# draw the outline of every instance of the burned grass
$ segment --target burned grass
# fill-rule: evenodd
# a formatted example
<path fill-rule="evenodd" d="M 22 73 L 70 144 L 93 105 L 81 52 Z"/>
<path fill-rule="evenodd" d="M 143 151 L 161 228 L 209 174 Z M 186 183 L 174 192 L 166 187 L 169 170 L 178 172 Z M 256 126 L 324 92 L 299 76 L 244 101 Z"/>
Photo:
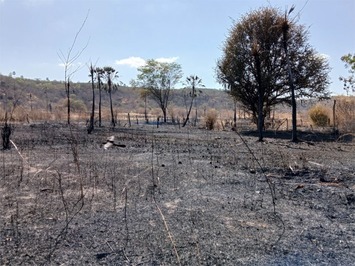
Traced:
<path fill-rule="evenodd" d="M 0 202 L 0 264 L 46 264 L 159 265 L 315 265 L 336 264 L 351 265 L 355 259 L 355 163 L 354 143 L 325 141 L 292 143 L 287 139 L 267 137 L 265 142 L 259 143 L 255 137 L 242 134 L 243 140 L 234 132 L 216 132 L 187 128 L 140 126 L 113 130 L 97 129 L 93 135 L 87 135 L 85 128 L 73 127 L 71 131 L 64 125 L 40 124 L 32 126 L 18 126 L 14 131 L 13 140 L 19 148 L 1 152 Z M 109 135 L 115 135 L 117 143 L 125 144 L 127 148 L 102 149 L 102 143 Z"/>

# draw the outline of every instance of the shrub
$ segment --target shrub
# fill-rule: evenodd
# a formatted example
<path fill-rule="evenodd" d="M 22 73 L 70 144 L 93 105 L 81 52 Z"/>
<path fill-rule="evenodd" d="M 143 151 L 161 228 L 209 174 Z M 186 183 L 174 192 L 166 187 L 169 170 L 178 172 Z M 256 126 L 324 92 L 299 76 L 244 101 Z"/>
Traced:
<path fill-rule="evenodd" d="M 207 113 L 207 114 L 205 118 L 206 128 L 210 130 L 213 130 L 217 121 L 217 114 L 216 110 L 209 110 Z"/>
<path fill-rule="evenodd" d="M 83 100 L 79 99 L 73 97 L 73 98 L 70 99 L 70 103 L 71 111 L 76 112 L 85 112 L 87 111 L 87 107 L 84 102 Z M 68 102 L 66 98 L 63 99 L 58 102 L 58 106 L 59 108 L 64 110 L 67 108 L 68 104 Z"/>
<path fill-rule="evenodd" d="M 336 98 L 336 123 L 338 128 L 344 133 L 346 133 L 355 132 L 355 97 L 351 96 L 342 96 Z"/>
<path fill-rule="evenodd" d="M 326 108 L 320 105 L 316 105 L 309 110 L 309 115 L 312 121 L 315 126 L 323 127 L 328 125 L 329 123 L 329 117 L 328 112 Z"/>

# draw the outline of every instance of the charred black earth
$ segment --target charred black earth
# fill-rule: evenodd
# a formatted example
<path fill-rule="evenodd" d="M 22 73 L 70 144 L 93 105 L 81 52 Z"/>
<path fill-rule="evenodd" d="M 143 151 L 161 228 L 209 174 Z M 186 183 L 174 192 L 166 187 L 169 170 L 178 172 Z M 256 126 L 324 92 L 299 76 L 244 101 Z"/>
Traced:
<path fill-rule="evenodd" d="M 13 132 L 11 150 L 1 150 L 0 193 L 0 265 L 7 265 L 270 265 L 354 265 L 355 257 L 355 143 L 349 138 L 336 139 L 324 133 L 306 132 L 300 133 L 300 142 L 292 143 L 287 133 L 267 133 L 264 142 L 258 142 L 256 136 L 250 132 L 214 131 L 165 125 L 158 128 L 151 125 L 136 125 L 130 128 L 98 128 L 89 136 L 84 126 L 71 126 L 44 123 L 31 125 L 16 125 Z M 113 146 L 105 151 L 102 145 L 109 136 L 115 136 L 115 142 L 127 147 Z"/>

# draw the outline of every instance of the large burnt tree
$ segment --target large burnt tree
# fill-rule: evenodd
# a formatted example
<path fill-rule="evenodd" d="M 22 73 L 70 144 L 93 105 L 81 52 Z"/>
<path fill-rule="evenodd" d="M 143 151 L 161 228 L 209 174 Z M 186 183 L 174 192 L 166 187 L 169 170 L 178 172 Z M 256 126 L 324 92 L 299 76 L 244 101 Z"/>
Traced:
<path fill-rule="evenodd" d="M 287 59 L 284 47 L 284 34 L 283 27 L 285 20 L 284 14 L 277 9 L 271 8 L 261 8 L 245 15 L 232 27 L 223 48 L 223 56 L 218 60 L 216 71 L 218 81 L 223 84 L 230 94 L 243 104 L 245 108 L 251 112 L 260 132 L 264 122 L 264 117 L 269 114 L 273 106 L 283 103 L 291 104 L 291 93 L 287 60 L 288 58 L 292 72 L 295 98 L 310 97 L 315 97 L 319 98 L 326 97 L 329 93 L 327 89 L 329 82 L 328 74 L 330 69 L 325 58 L 317 53 L 308 43 L 308 33 L 303 25 L 297 25 L 294 21 L 288 20 L 287 39 Z"/>

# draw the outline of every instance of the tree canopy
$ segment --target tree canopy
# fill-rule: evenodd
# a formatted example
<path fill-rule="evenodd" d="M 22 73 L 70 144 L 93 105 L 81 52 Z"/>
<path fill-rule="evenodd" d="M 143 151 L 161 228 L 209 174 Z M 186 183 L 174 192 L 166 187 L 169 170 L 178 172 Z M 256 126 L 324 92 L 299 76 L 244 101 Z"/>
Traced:
<path fill-rule="evenodd" d="M 350 54 L 349 52 L 349 54 L 342 56 L 341 59 L 345 64 L 345 67 L 348 69 L 349 75 L 348 77 L 342 77 L 338 78 L 344 83 L 344 88 L 347 92 L 348 93 L 351 91 L 355 92 L 355 54 Z"/>
<path fill-rule="evenodd" d="M 163 112 L 164 122 L 168 121 L 167 120 L 167 109 L 170 98 L 171 89 L 181 80 L 182 74 L 181 65 L 175 63 L 171 63 L 159 62 L 153 59 L 149 59 L 151 60 L 147 60 L 146 64 L 138 69 L 137 81 L 135 82 L 135 86 L 141 87 L 147 90 L 149 97 L 157 103 Z"/>
<path fill-rule="evenodd" d="M 270 112 L 272 106 L 282 103 L 291 104 L 291 93 L 289 85 L 286 56 L 283 47 L 283 27 L 285 20 L 285 15 L 276 8 L 261 8 L 246 15 L 233 25 L 224 44 L 222 57 L 218 60 L 216 70 L 217 81 L 224 85 L 228 92 L 245 106 L 253 115 L 255 123 L 258 117 L 258 98 L 262 96 L 262 111 L 264 116 Z M 293 21 L 288 21 L 288 54 L 293 76 L 295 98 L 308 97 L 326 97 L 329 93 L 327 89 L 329 82 L 329 67 L 326 59 L 315 51 L 307 42 L 308 34 L 304 26 L 298 25 Z"/>

